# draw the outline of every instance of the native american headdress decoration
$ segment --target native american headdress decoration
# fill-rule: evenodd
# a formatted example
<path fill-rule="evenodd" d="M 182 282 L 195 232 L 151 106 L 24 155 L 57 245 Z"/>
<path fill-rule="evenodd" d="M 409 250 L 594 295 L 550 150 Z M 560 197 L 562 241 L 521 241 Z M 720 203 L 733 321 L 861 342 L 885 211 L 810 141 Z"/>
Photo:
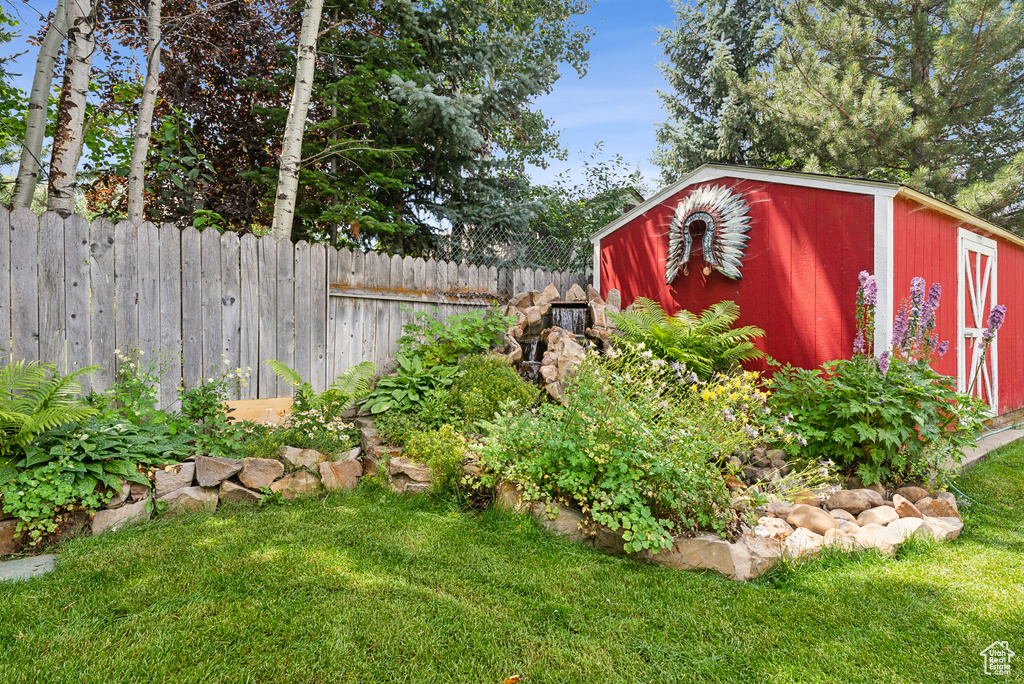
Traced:
<path fill-rule="evenodd" d="M 678 206 L 671 221 L 666 266 L 666 283 L 672 283 L 681 269 L 687 275 L 693 240 L 690 231 L 693 222 L 703 222 L 705 226 L 702 244 L 706 275 L 712 267 L 727 277 L 738 280 L 743 279 L 740 270 L 749 237 L 750 221 L 747 204 L 741 196 L 722 186 L 699 188 L 683 200 Z"/>

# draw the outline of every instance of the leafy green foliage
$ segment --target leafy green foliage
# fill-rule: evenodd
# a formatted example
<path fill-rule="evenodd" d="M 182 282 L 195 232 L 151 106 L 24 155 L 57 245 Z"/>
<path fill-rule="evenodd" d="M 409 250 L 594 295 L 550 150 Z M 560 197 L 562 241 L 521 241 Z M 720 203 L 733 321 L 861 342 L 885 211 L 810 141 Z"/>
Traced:
<path fill-rule="evenodd" d="M 498 475 L 521 485 L 528 500 L 555 501 L 577 507 L 598 523 L 623 533 L 628 551 L 667 548 L 673 534 L 695 529 L 711 529 L 724 533 L 737 523 L 718 463 L 732 451 L 750 447 L 761 437 L 750 414 L 764 405 L 752 385 L 743 390 L 722 384 L 690 383 L 663 361 L 638 348 L 626 348 L 609 360 L 590 353 L 565 389 L 566 404 L 548 403 L 526 413 L 508 413 L 495 420 L 480 457 Z M 715 390 L 709 400 L 702 397 L 704 391 Z"/>
<path fill-rule="evenodd" d="M 208 378 L 197 387 L 187 390 L 182 387 L 178 394 L 181 405 L 181 417 L 187 422 L 182 426 L 194 433 L 196 451 L 200 454 L 213 457 L 240 458 L 242 453 L 243 425 L 231 421 L 226 404 L 229 388 L 232 383 L 242 382 L 244 377 L 240 369 L 233 371 L 225 371 L 213 378 Z"/>
<path fill-rule="evenodd" d="M 791 426 L 807 440 L 807 445 L 793 452 L 803 458 L 832 460 L 848 475 L 856 474 L 867 484 L 886 482 L 894 484 L 926 478 L 932 469 L 958 459 L 962 449 L 974 445 L 976 431 L 981 430 L 985 407 L 981 402 L 956 391 L 956 380 L 936 373 L 925 363 L 908 363 L 900 359 L 893 359 L 887 373 L 882 372 L 873 358 L 860 356 L 853 359 L 827 362 L 821 370 L 797 369 L 787 365 L 773 375 L 771 405 L 775 414 L 792 414 Z"/>
<path fill-rule="evenodd" d="M 396 367 L 394 375 L 386 375 L 379 378 L 374 389 L 366 397 L 363 406 L 375 414 L 393 410 L 408 412 L 418 409 L 433 399 L 440 396 L 450 388 L 459 372 L 456 367 L 438 365 L 426 366 L 419 355 L 398 354 L 396 358 Z"/>
<path fill-rule="evenodd" d="M 742 362 L 763 358 L 763 353 L 755 347 L 753 340 L 764 335 L 762 330 L 754 326 L 732 327 L 739 316 L 739 307 L 732 301 L 719 302 L 697 316 L 684 309 L 670 317 L 658 302 L 644 298 L 637 298 L 632 310 L 610 315 L 627 341 L 643 344 L 657 356 L 683 364 L 705 381 L 715 373 L 733 370 Z"/>
<path fill-rule="evenodd" d="M 536 397 L 539 391 L 536 386 L 524 381 L 504 357 L 481 355 L 465 356 L 458 365 L 460 373 L 451 387 L 449 403 L 453 411 L 469 425 L 492 420 L 503 406 L 513 402 L 522 407 L 528 406 Z"/>
<path fill-rule="evenodd" d="M 16 453 L 26 447 L 44 431 L 62 425 L 79 422 L 96 413 L 94 408 L 82 404 L 80 399 L 81 385 L 76 379 L 80 375 L 93 372 L 97 367 L 86 367 L 65 376 L 57 375 L 55 365 L 22 360 L 12 362 L 0 369 L 0 457 Z"/>
<path fill-rule="evenodd" d="M 467 453 L 466 439 L 461 435 L 448 423 L 435 430 L 415 432 L 409 440 L 405 455 L 411 459 L 428 465 L 431 471 L 432 483 L 432 491 L 439 493 L 446 493 L 457 489 L 463 473 L 463 462 Z"/>
<path fill-rule="evenodd" d="M 25 448 L 25 456 L 16 462 L 17 476 L 0 483 L 4 511 L 19 519 L 18 529 L 28 531 L 30 543 L 36 544 L 46 535 L 56 531 L 62 514 L 78 508 L 89 511 L 99 509 L 109 498 L 109 492 L 121 492 L 122 480 L 150 486 L 149 480 L 140 469 L 177 462 L 191 454 L 191 435 L 179 431 L 171 423 L 151 421 L 136 424 L 106 419 L 94 418 L 80 427 L 67 425 L 50 431 Z"/>
<path fill-rule="evenodd" d="M 404 448 L 413 434 L 420 431 L 438 429 L 444 424 L 458 421 L 458 416 L 454 414 L 450 404 L 450 396 L 448 392 L 439 392 L 418 406 L 407 411 L 391 410 L 377 415 L 374 420 L 374 425 L 385 444 Z"/>
<path fill-rule="evenodd" d="M 455 365 L 463 355 L 485 352 L 499 343 L 502 334 L 515 323 L 515 319 L 502 313 L 496 307 L 483 311 L 471 311 L 455 314 L 442 319 L 437 309 L 433 308 L 425 312 L 413 312 L 405 307 L 404 312 L 411 314 L 410 320 L 403 326 L 403 336 L 399 338 L 398 344 L 403 354 L 419 357 L 424 365 Z"/>
<path fill-rule="evenodd" d="M 277 427 L 249 424 L 244 425 L 245 440 L 241 448 L 243 457 L 274 459 L 278 457 L 278 451 L 280 446 L 290 446 L 300 449 L 311 449 L 330 455 L 347 450 L 358 444 L 355 430 L 352 424 L 348 423 L 336 430 L 328 429 L 308 430 L 289 426 Z"/>
<path fill-rule="evenodd" d="M 376 368 L 373 362 L 365 361 L 353 366 L 337 377 L 323 393 L 316 393 L 311 384 L 302 380 L 298 372 L 277 360 L 268 360 L 267 363 L 277 375 L 291 384 L 295 388 L 294 411 L 304 411 L 332 406 L 342 409 L 349 407 L 352 403 L 368 394 Z"/>

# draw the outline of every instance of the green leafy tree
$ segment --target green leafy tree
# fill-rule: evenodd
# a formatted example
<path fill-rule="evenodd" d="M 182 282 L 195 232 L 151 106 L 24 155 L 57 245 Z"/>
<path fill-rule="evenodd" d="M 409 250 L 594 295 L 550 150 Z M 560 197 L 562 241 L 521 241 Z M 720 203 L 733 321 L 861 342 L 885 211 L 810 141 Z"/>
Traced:
<path fill-rule="evenodd" d="M 18 55 L 10 55 L 6 47 L 16 34 L 9 29 L 17 26 L 18 22 L 0 6 L 0 51 L 7 56 L 0 56 L 0 169 L 14 164 L 18 158 L 19 146 L 24 134 L 21 114 L 26 106 L 25 93 L 11 84 L 11 75 L 7 69 Z M 0 195 L 4 194 L 4 187 L 10 183 L 7 179 L 0 179 Z"/>
<path fill-rule="evenodd" d="M 887 0 L 794 0 L 787 8 L 788 24 L 773 69 L 747 91 L 764 102 L 770 125 L 786 138 L 790 157 L 806 170 L 819 170 L 907 183 L 1019 232 L 1024 230 L 1024 57 L 1024 4 L 1018 0 L 936 0 L 928 3 Z"/>
<path fill-rule="evenodd" d="M 758 122 L 757 107 L 741 86 L 755 77 L 757 70 L 771 64 L 778 42 L 777 0 L 701 0 L 694 4 L 675 2 L 676 20 L 672 27 L 660 28 L 658 44 L 662 46 L 667 60 L 659 65 L 671 89 L 659 93 L 669 114 L 668 120 L 659 126 L 656 134 L 658 147 L 652 160 L 661 167 L 664 182 L 672 182 L 705 162 L 763 163 L 777 150 Z"/>

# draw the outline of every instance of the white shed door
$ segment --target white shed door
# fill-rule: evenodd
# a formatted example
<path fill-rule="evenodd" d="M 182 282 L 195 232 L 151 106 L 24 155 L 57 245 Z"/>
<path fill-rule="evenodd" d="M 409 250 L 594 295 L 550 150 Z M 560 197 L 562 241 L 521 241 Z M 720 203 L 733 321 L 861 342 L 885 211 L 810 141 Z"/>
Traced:
<path fill-rule="evenodd" d="M 958 233 L 958 387 L 962 392 L 970 390 L 973 395 L 982 398 L 990 407 L 993 414 L 998 413 L 997 342 L 993 341 L 983 364 L 980 359 L 982 336 L 991 306 L 997 301 L 997 242 L 961 228 Z"/>

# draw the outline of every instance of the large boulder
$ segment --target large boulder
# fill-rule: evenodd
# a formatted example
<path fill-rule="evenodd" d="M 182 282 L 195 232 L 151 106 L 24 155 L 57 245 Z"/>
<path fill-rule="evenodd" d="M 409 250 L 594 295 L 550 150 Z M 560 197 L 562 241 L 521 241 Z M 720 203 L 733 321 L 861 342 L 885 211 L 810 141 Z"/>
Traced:
<path fill-rule="evenodd" d="M 496 508 L 517 511 L 522 510 L 526 505 L 523 500 L 522 491 L 514 483 L 504 479 L 501 479 L 496 483 L 495 496 L 493 504 Z"/>
<path fill-rule="evenodd" d="M 827 510 L 841 509 L 847 511 L 852 515 L 855 516 L 871 507 L 871 504 L 865 496 L 860 492 L 848 490 L 840 490 L 835 492 L 827 499 L 823 502 L 822 506 Z"/>
<path fill-rule="evenodd" d="M 263 495 L 258 492 L 252 490 L 228 480 L 221 483 L 219 490 L 219 498 L 220 502 L 235 503 L 255 503 L 262 499 Z"/>
<path fill-rule="evenodd" d="M 564 301 L 571 302 L 583 302 L 587 301 L 586 293 L 579 285 L 574 283 L 566 292 L 563 298 Z"/>
<path fill-rule="evenodd" d="M 904 540 L 917 533 L 920 527 L 926 524 L 923 518 L 910 516 L 902 518 L 887 525 L 886 527 L 889 531 L 900 535 Z"/>
<path fill-rule="evenodd" d="M 154 476 L 154 495 L 159 498 L 175 490 L 191 486 L 194 478 L 196 466 L 194 462 L 187 462 L 174 465 L 168 465 L 157 471 Z"/>
<path fill-rule="evenodd" d="M 211 512 L 215 510 L 219 501 L 218 489 L 214 487 L 193 486 L 175 490 L 157 500 L 167 504 L 165 512 L 172 513 L 206 510 Z"/>
<path fill-rule="evenodd" d="M 837 519 L 837 529 L 847 534 L 853 534 L 861 528 L 856 522 L 841 519 Z"/>
<path fill-rule="evenodd" d="M 955 539 L 958 537 L 963 527 L 963 522 L 959 518 L 953 517 L 924 517 L 924 524 L 920 529 L 921 533 L 929 535 L 937 541 L 947 541 Z"/>
<path fill-rule="evenodd" d="M 885 555 L 894 555 L 896 549 L 904 539 L 900 530 L 890 530 L 878 523 L 866 523 L 854 535 L 860 547 L 867 548 L 873 548 Z"/>
<path fill-rule="evenodd" d="M 830 515 L 838 521 L 843 520 L 854 522 L 856 521 L 856 517 L 846 510 L 839 508 L 835 509 L 829 510 Z"/>
<path fill-rule="evenodd" d="M 319 464 L 327 459 L 326 455 L 318 451 L 311 449 L 299 449 L 289 446 L 280 446 L 278 452 L 278 457 L 290 465 L 294 469 L 304 468 L 314 471 L 318 468 Z"/>
<path fill-rule="evenodd" d="M 742 538 L 743 542 L 731 543 L 714 534 L 702 533 L 692 537 L 680 536 L 674 537 L 670 548 L 656 553 L 646 552 L 639 555 L 642 559 L 671 568 L 689 570 L 712 570 L 732 579 L 742 581 L 755 577 L 756 573 L 763 572 L 770 564 L 752 553 L 752 549 L 759 552 L 769 549 L 778 550 L 777 542 L 760 538 L 760 542 Z"/>
<path fill-rule="evenodd" d="M 321 486 L 318 478 L 314 475 L 304 470 L 300 470 L 273 483 L 270 488 L 272 492 L 276 493 L 280 492 L 283 499 L 294 499 L 303 495 L 318 492 Z"/>
<path fill-rule="evenodd" d="M 796 504 L 787 516 L 786 521 L 795 528 L 804 528 L 818 535 L 823 535 L 825 530 L 837 527 L 836 521 L 830 514 L 817 507 L 804 504 Z"/>
<path fill-rule="evenodd" d="M 284 465 L 276 459 L 244 458 L 242 462 L 242 468 L 239 474 L 239 480 L 245 487 L 256 490 L 270 487 L 272 483 L 284 474 Z"/>
<path fill-rule="evenodd" d="M 355 489 L 358 485 L 363 469 L 362 463 L 357 460 L 346 459 L 332 462 L 324 462 L 319 465 L 319 471 L 322 485 L 329 491 L 349 491 Z"/>
<path fill-rule="evenodd" d="M 883 505 L 869 509 L 861 513 L 857 518 L 857 523 L 863 527 L 870 524 L 875 524 L 882 526 L 899 519 L 899 515 L 893 507 Z"/>
<path fill-rule="evenodd" d="M 535 502 L 531 508 L 532 515 L 543 527 L 557 535 L 565 537 L 573 541 L 580 542 L 585 540 L 585 527 L 587 520 L 583 514 L 573 509 L 555 503 L 547 504 L 540 502 Z"/>
<path fill-rule="evenodd" d="M 195 460 L 195 478 L 198 485 L 202 487 L 215 487 L 225 480 L 235 475 L 241 471 L 243 464 L 242 460 L 220 457 L 197 456 Z"/>
<path fill-rule="evenodd" d="M 432 480 L 430 470 L 427 465 L 399 457 L 392 457 L 388 463 L 388 467 L 389 475 L 404 475 L 413 481 L 430 483 Z"/>
<path fill-rule="evenodd" d="M 97 512 L 92 521 L 92 534 L 99 534 L 109 530 L 113 531 L 119 529 L 125 525 L 134 522 L 142 522 L 150 519 L 152 514 L 151 509 L 147 509 L 149 502 L 147 498 L 135 503 L 124 505 L 116 509 L 105 509 Z"/>
<path fill-rule="evenodd" d="M 884 488 L 877 484 L 877 489 L 872 489 L 865 488 L 850 490 L 863 496 L 868 502 L 870 507 L 876 507 L 884 505 Z M 881 492 L 876 490 L 881 488 Z"/>
<path fill-rule="evenodd" d="M 919 511 L 922 517 L 961 517 L 955 505 L 951 504 L 948 500 L 940 499 L 932 499 L 927 497 L 919 501 L 916 507 Z"/>

